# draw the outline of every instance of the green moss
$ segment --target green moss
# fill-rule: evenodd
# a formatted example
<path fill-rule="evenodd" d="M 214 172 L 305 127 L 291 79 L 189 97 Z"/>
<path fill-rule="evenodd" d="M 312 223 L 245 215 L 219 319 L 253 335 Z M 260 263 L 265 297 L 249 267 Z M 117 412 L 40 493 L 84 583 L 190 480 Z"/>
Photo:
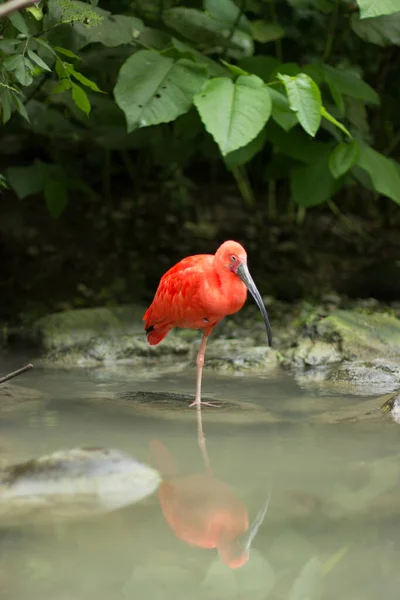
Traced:
<path fill-rule="evenodd" d="M 373 360 L 380 357 L 385 358 L 400 358 L 400 320 L 389 314 L 381 313 L 369 314 L 363 311 L 353 311 L 339 310 L 322 319 L 316 326 L 317 336 L 328 342 L 336 342 L 339 346 L 343 358 L 349 360 Z"/>

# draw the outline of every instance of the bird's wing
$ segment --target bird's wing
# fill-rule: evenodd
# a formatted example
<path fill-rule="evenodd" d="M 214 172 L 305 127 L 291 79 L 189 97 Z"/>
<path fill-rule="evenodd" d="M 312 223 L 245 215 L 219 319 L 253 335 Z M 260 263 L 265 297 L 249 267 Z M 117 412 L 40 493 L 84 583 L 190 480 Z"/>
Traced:
<path fill-rule="evenodd" d="M 168 325 L 175 326 L 172 324 L 182 321 L 189 307 L 195 310 L 196 306 L 193 303 L 197 293 L 204 282 L 206 275 L 205 269 L 210 265 L 213 258 L 213 255 L 198 255 L 185 258 L 178 263 L 165 273 L 161 279 L 153 301 L 143 318 L 146 323 L 146 328 L 156 325 L 161 326 Z"/>

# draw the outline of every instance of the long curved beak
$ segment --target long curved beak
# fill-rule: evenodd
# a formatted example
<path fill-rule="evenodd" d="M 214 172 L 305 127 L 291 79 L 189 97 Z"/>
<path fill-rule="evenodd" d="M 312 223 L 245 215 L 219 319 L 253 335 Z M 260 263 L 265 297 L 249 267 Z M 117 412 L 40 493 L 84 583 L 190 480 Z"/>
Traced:
<path fill-rule="evenodd" d="M 261 297 L 255 284 L 245 263 L 241 263 L 238 268 L 236 272 L 238 276 L 243 282 L 246 286 L 253 297 L 263 317 L 266 327 L 268 337 L 268 341 L 270 348 L 272 345 L 272 336 L 270 324 L 268 314 L 265 307 Z"/>
<path fill-rule="evenodd" d="M 248 552 L 250 549 L 251 545 L 259 530 L 263 522 L 270 502 L 271 494 L 269 493 L 266 501 L 256 516 L 249 529 L 245 536 L 241 538 L 241 544 L 244 550 Z"/>

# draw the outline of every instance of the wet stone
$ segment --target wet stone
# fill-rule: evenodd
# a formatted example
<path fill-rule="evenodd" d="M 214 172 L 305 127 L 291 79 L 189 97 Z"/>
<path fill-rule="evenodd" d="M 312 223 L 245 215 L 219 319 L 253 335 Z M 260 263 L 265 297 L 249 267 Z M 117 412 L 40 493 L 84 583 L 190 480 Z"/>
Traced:
<path fill-rule="evenodd" d="M 206 352 L 205 368 L 209 368 L 218 373 L 242 374 L 259 373 L 267 374 L 277 370 L 279 367 L 277 351 L 267 346 L 255 346 L 253 339 L 245 338 L 246 339 L 226 340 L 221 339 L 209 342 Z"/>
<path fill-rule="evenodd" d="M 78 448 L 58 452 L 22 463 L 9 466 L 0 470 L 0 525 L 16 525 L 22 522 L 39 522 L 90 517 L 115 510 L 136 502 L 155 492 L 160 483 L 161 479 L 157 471 L 118 450 L 103 448 Z"/>

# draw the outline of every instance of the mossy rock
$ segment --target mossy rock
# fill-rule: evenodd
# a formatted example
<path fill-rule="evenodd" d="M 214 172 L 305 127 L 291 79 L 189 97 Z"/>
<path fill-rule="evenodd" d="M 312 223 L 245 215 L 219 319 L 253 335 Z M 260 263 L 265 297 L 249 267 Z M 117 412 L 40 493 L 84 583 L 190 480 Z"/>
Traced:
<path fill-rule="evenodd" d="M 127 305 L 116 307 L 105 307 L 78 309 L 51 314 L 41 318 L 34 323 L 32 327 L 13 335 L 17 338 L 28 339 L 36 346 L 46 351 L 59 350 L 70 347 L 78 343 L 86 342 L 93 338 L 106 335 L 131 334 L 144 333 L 142 318 L 146 308 L 135 305 Z"/>
<path fill-rule="evenodd" d="M 58 348 L 47 353 L 46 361 L 51 363 L 69 365 L 78 365 L 86 366 L 111 363 L 127 363 L 145 366 L 155 361 L 166 359 L 172 362 L 179 358 L 183 361 L 188 359 L 191 347 L 190 343 L 183 340 L 178 336 L 171 332 L 160 345 L 153 346 L 149 345 L 144 335 L 128 335 L 128 334 L 109 336 L 100 335 L 71 345 Z"/>
<path fill-rule="evenodd" d="M 317 322 L 315 327 L 316 337 L 326 342 L 335 344 L 341 353 L 342 359 L 367 361 L 379 358 L 400 360 L 400 320 L 389 314 L 382 313 L 370 314 L 362 311 L 352 310 L 339 310 Z"/>
<path fill-rule="evenodd" d="M 278 357 L 278 352 L 267 346 L 256 346 L 251 338 L 243 339 L 231 339 L 227 340 L 219 339 L 210 342 L 206 350 L 205 367 L 219 373 L 241 374 L 245 373 L 250 374 L 269 374 L 275 371 L 279 368 Z"/>
<path fill-rule="evenodd" d="M 341 353 L 335 345 L 321 340 L 316 340 L 314 341 L 309 338 L 302 338 L 295 347 L 288 349 L 284 354 L 284 358 L 282 364 L 285 367 L 303 368 L 316 367 L 333 364 L 341 361 Z"/>
<path fill-rule="evenodd" d="M 297 373 L 295 374 L 296 380 L 301 387 L 307 389 L 317 390 L 324 395 L 338 395 L 373 396 L 392 392 L 400 386 L 400 364 L 381 359 L 373 361 L 353 361 L 355 362 L 346 361 L 342 363 L 337 367 L 321 369 L 314 369 Z"/>

